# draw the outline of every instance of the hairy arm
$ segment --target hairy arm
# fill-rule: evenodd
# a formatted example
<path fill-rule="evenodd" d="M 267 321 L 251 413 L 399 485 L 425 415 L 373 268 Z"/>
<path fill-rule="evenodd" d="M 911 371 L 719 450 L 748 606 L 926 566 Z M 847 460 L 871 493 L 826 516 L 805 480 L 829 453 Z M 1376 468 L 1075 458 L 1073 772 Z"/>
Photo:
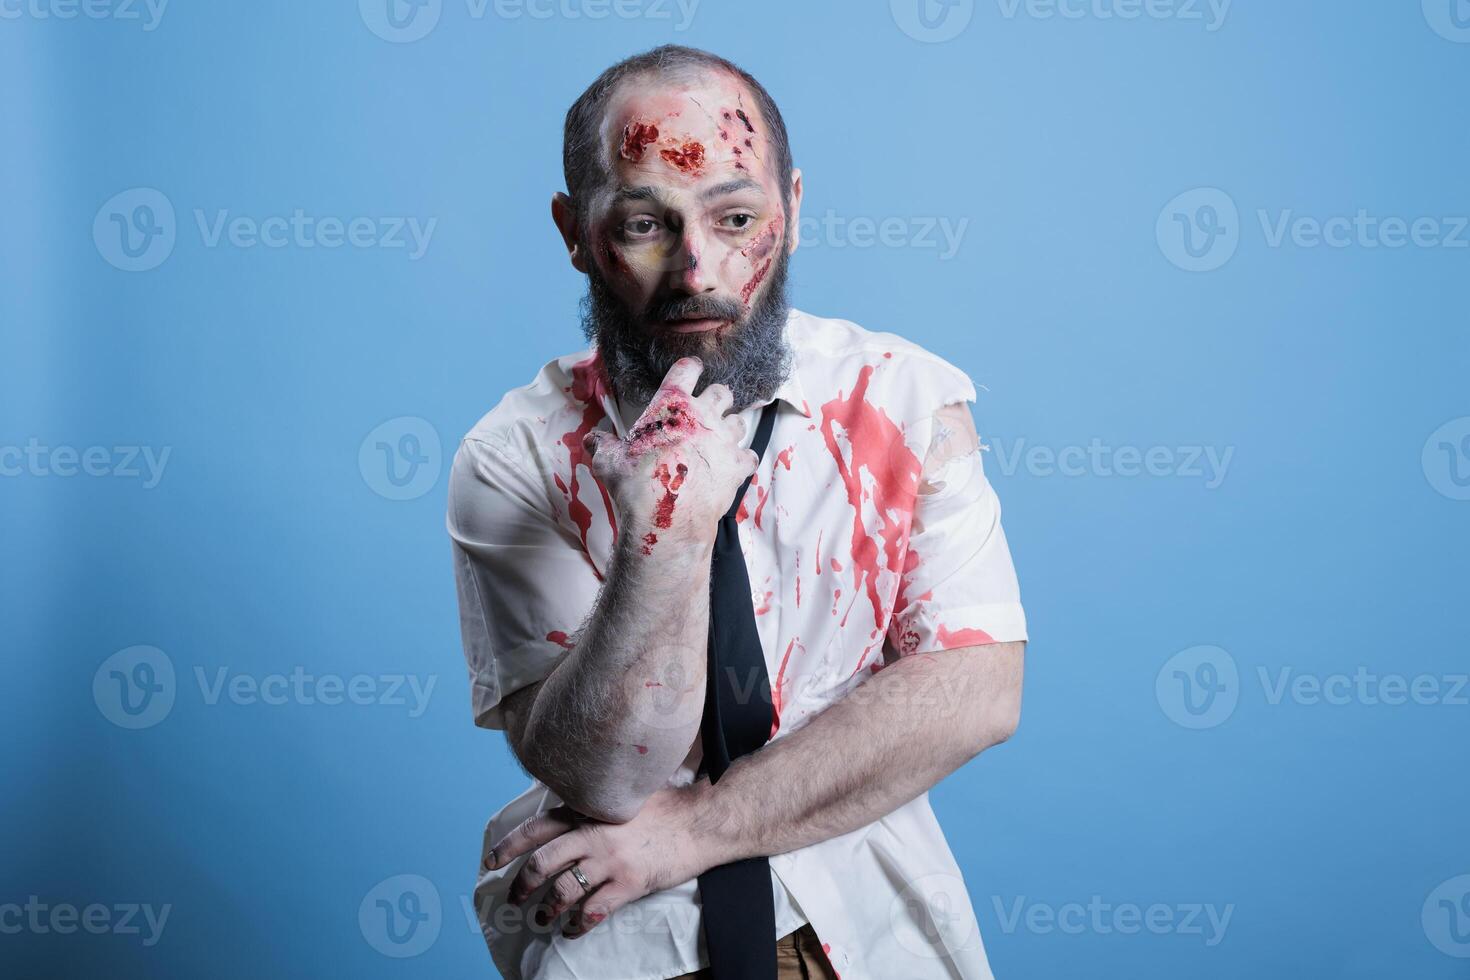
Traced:
<path fill-rule="evenodd" d="M 648 796 L 665 784 L 692 746 L 702 712 L 705 681 L 711 544 L 664 550 L 656 562 L 643 555 L 632 524 L 621 530 L 599 598 L 570 650 L 548 677 L 509 696 L 504 702 L 507 738 L 521 764 L 579 813 L 612 823 L 629 820 Z"/>
<path fill-rule="evenodd" d="M 745 425 L 738 416 L 726 416 L 733 398 L 727 386 L 711 383 L 697 398 L 692 393 L 703 367 L 696 357 L 678 360 L 625 441 L 598 429 L 587 436 L 593 471 L 618 504 L 618 531 L 608 572 L 593 609 L 568 652 L 542 681 L 513 694 L 503 702 L 508 740 L 521 763 L 578 813 L 615 824 L 631 819 L 650 795 L 664 787 L 691 749 L 703 712 L 708 642 L 710 567 L 719 519 L 758 460 L 752 451 L 740 447 Z"/>
<path fill-rule="evenodd" d="M 920 795 L 982 751 L 1006 740 L 1015 731 L 1020 715 L 1024 642 L 990 644 L 905 657 L 888 666 L 798 730 L 735 762 L 716 784 L 699 781 L 691 787 L 688 813 L 691 843 L 710 866 L 754 856 L 784 853 L 859 829 Z"/>
<path fill-rule="evenodd" d="M 628 901 L 691 879 L 711 867 L 754 856 L 784 853 L 858 830 L 917 797 L 984 750 L 1008 739 L 1019 723 L 1025 642 L 984 643 L 899 657 L 796 730 L 735 761 L 715 785 L 701 778 L 690 786 L 658 790 L 634 818 L 620 825 L 590 823 L 554 809 L 530 818 L 499 841 L 487 856 L 486 868 L 500 868 L 523 853 L 529 855 L 510 893 L 513 900 L 522 902 L 549 880 L 554 886 L 545 896 L 548 913 L 577 909 L 567 927 L 568 935 L 582 934 Z M 958 493 L 965 488 L 949 485 L 981 475 L 973 460 L 949 461 L 980 451 L 967 406 L 957 403 L 940 410 L 918 493 Z M 590 896 L 562 871 L 576 862 L 595 879 Z"/>

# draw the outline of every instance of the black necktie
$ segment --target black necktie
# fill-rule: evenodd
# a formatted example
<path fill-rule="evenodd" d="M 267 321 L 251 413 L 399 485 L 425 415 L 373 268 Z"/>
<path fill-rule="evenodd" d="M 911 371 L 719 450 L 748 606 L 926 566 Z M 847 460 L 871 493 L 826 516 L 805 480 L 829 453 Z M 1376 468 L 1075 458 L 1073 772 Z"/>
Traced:
<path fill-rule="evenodd" d="M 700 770 L 716 783 L 734 759 L 760 748 L 770 737 L 773 714 L 768 674 L 756 624 L 752 591 L 738 536 L 736 514 L 751 479 L 747 477 L 719 526 L 712 559 L 706 701 L 701 726 L 703 754 Z M 759 856 L 711 868 L 699 876 L 703 927 L 713 980 L 776 980 L 776 968 L 772 885 L 767 857 Z M 778 404 L 774 400 L 764 407 L 751 448 L 760 457 L 768 443 Z"/>

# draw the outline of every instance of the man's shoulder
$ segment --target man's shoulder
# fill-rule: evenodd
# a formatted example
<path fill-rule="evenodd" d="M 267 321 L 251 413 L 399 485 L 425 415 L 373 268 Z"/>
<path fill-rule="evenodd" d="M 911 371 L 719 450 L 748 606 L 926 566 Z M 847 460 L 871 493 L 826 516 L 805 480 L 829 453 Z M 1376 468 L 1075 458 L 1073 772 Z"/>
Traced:
<path fill-rule="evenodd" d="M 847 319 L 823 317 L 793 309 L 791 320 L 791 341 L 798 351 L 804 380 L 809 376 L 814 383 L 849 387 L 869 367 L 870 383 L 891 390 L 900 388 L 920 396 L 934 396 L 942 404 L 975 398 L 975 388 L 967 373 L 940 355 L 894 331 L 870 329 Z"/>
<path fill-rule="evenodd" d="M 514 428 L 550 425 L 554 419 L 570 411 L 579 414 L 588 403 L 598 404 L 600 395 L 605 389 L 599 361 L 594 350 L 586 349 L 545 361 L 529 382 L 506 391 L 497 402 L 465 435 L 466 439 L 484 441 L 495 436 L 504 435 Z"/>
<path fill-rule="evenodd" d="M 556 439 L 584 422 L 590 404 L 598 419 L 603 414 L 600 397 L 606 390 L 605 374 L 594 349 L 584 349 L 546 361 L 527 383 L 506 391 L 489 411 L 479 419 L 463 437 L 461 448 L 468 444 L 482 449 L 487 447 L 512 464 L 524 464 L 548 438 Z"/>

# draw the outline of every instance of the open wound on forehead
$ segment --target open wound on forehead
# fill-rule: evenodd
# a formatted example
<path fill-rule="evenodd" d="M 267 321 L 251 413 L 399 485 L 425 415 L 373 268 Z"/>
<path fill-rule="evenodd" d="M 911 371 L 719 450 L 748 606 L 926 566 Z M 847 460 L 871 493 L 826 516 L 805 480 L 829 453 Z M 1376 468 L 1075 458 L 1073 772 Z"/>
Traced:
<path fill-rule="evenodd" d="M 686 135 L 677 136 L 661 131 L 657 122 L 646 120 L 635 120 L 624 126 L 619 156 L 633 163 L 642 163 L 650 146 L 657 148 L 659 157 L 683 174 L 690 176 L 701 176 L 704 172 L 706 151 L 703 143 Z"/>

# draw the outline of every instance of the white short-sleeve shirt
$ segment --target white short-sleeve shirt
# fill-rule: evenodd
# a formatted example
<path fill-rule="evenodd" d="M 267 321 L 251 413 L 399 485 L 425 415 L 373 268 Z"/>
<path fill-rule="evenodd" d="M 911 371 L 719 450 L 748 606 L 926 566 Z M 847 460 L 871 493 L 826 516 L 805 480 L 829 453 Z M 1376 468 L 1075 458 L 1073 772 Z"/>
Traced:
<path fill-rule="evenodd" d="M 786 736 L 899 656 L 1027 638 L 1025 618 L 995 495 L 984 474 L 980 451 L 954 458 L 918 493 L 918 479 L 942 406 L 975 399 L 972 381 L 954 365 L 899 336 L 792 310 L 785 329 L 794 354 L 792 372 L 773 397 L 780 402 L 769 444 L 738 512 L 738 526 L 775 704 L 772 738 Z M 585 460 L 581 438 L 592 427 L 626 436 L 637 415 L 615 401 L 595 349 L 547 362 L 530 384 L 511 391 L 464 437 L 450 477 L 448 517 L 475 724 L 503 729 L 500 702 L 507 695 L 550 674 L 594 604 L 615 543 L 617 513 Z M 843 980 L 990 977 L 975 917 L 958 868 L 924 794 L 860 830 L 770 859 L 779 937 L 810 921 Z M 533 927 L 505 897 L 521 861 L 479 877 L 475 904 L 495 962 L 507 978 L 661 980 L 705 967 L 696 880 L 630 903 L 581 938 L 566 940 L 555 927 Z M 545 785 L 535 781 L 488 822 L 485 849 L 525 818 L 562 802 Z M 694 747 L 670 785 L 690 783 L 700 760 Z M 748 447 L 764 402 L 744 409 Z"/>

